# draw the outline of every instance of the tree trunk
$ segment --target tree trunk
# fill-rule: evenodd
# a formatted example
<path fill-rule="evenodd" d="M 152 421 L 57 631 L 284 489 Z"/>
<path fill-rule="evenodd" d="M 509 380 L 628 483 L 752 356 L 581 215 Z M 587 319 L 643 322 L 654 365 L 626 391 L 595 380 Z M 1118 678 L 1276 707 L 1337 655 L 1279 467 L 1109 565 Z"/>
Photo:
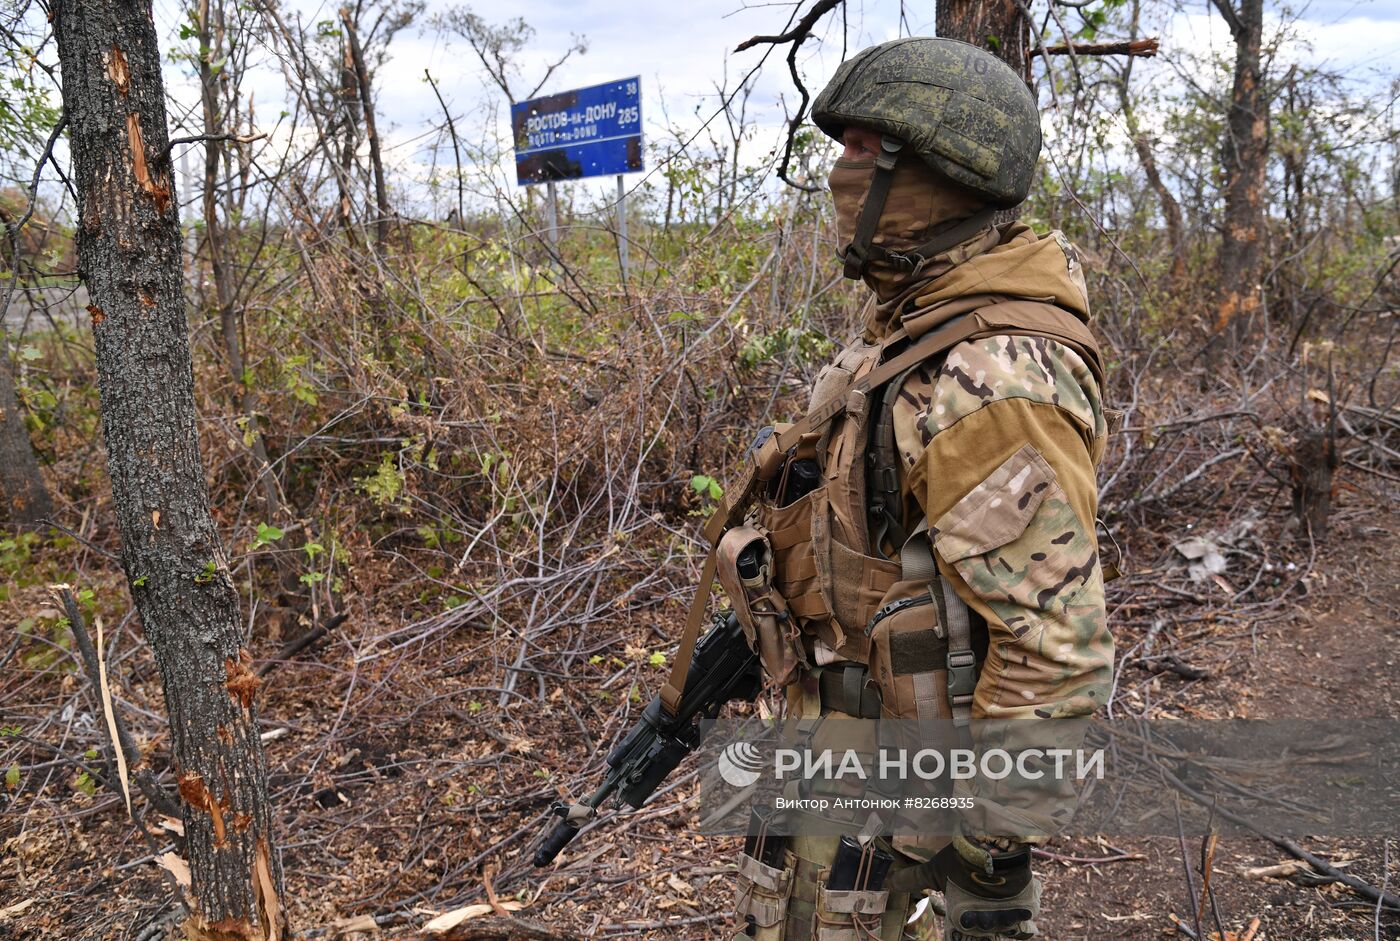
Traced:
<path fill-rule="evenodd" d="M 1014 0 L 937 0 L 935 30 L 938 37 L 961 40 L 991 51 L 1008 64 L 1030 84 L 1029 59 L 1031 44 L 1029 26 Z"/>
<path fill-rule="evenodd" d="M 149 1 L 58 0 L 51 5 L 62 75 L 62 99 L 70 121 L 73 180 L 78 192 L 77 243 L 80 273 L 90 295 L 101 411 L 124 571 L 162 679 L 170 719 L 191 872 L 196 934 L 217 939 L 286 939 L 280 862 L 273 843 L 265 764 L 253 708 L 258 682 L 240 645 L 239 603 L 214 526 L 199 451 L 194 405 L 194 380 L 183 297 L 179 222 L 174 202 L 160 56 Z"/>
<path fill-rule="evenodd" d="M 387 244 L 390 212 L 381 155 L 380 142 L 377 134 L 374 110 L 368 72 L 353 19 L 348 8 L 341 8 L 340 16 L 346 31 L 348 46 L 355 74 L 365 126 L 367 142 L 369 147 L 374 182 L 377 213 L 376 232 L 376 251 L 382 260 Z"/>
<path fill-rule="evenodd" d="M 1263 273 L 1262 241 L 1265 223 L 1263 197 L 1269 145 L 1269 106 L 1263 83 L 1261 55 L 1264 0 L 1242 0 L 1237 9 L 1227 0 L 1214 0 L 1230 28 L 1237 49 L 1230 106 L 1228 110 L 1226 135 L 1222 143 L 1222 167 L 1224 175 L 1224 230 L 1220 262 L 1221 293 L 1213 330 L 1213 342 L 1218 344 L 1232 327 L 1237 333 L 1249 328 L 1260 305 Z"/>
<path fill-rule="evenodd" d="M 936 0 L 935 32 L 938 37 L 960 40 L 991 51 L 1005 62 L 1031 86 L 1030 57 L 1031 41 L 1028 23 L 1014 0 Z M 996 212 L 994 221 L 999 224 L 1016 221 L 1020 215 L 1020 207 Z"/>
<path fill-rule="evenodd" d="M 1183 216 L 1179 202 L 1164 181 L 1158 168 L 1148 135 L 1140 128 L 1132 99 L 1130 86 L 1134 57 L 1128 56 L 1123 66 L 1122 79 L 1118 87 L 1120 106 L 1131 141 L 1148 182 L 1159 201 L 1172 257 L 1170 276 L 1173 286 L 1182 286 L 1186 277 L 1185 239 Z M 1130 40 L 1137 40 L 1141 4 L 1136 0 L 1132 7 Z"/>
<path fill-rule="evenodd" d="M 0 517 L 22 525 L 33 525 L 53 515 L 53 507 L 18 403 L 14 378 L 10 369 L 3 331 L 0 331 Z"/>

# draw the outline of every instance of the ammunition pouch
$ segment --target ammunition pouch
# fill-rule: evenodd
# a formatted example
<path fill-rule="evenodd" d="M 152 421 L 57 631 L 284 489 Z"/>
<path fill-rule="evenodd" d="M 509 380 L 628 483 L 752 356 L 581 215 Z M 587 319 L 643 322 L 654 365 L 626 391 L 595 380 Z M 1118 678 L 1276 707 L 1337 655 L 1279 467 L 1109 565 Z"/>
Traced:
<path fill-rule="evenodd" d="M 751 649 L 757 653 L 766 672 L 781 686 L 791 682 L 799 665 L 806 663 L 799 630 L 783 595 L 772 583 L 773 557 L 769 540 L 762 531 L 748 524 L 727 531 L 717 548 L 716 576 L 729 599 Z"/>
<path fill-rule="evenodd" d="M 796 873 L 792 867 L 780 869 L 768 865 L 746 854 L 740 854 L 738 868 L 738 894 L 736 902 L 736 912 L 740 928 L 733 941 L 782 941 L 793 936 L 788 933 L 788 907 Z"/>

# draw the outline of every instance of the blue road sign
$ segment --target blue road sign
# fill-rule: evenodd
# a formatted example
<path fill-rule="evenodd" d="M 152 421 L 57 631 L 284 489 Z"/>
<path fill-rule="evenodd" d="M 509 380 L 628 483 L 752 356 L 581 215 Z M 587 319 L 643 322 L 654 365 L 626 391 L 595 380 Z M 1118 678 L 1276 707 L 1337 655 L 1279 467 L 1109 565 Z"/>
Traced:
<path fill-rule="evenodd" d="M 625 173 L 643 170 L 639 78 L 634 77 L 518 103 L 511 108 L 518 185 Z"/>

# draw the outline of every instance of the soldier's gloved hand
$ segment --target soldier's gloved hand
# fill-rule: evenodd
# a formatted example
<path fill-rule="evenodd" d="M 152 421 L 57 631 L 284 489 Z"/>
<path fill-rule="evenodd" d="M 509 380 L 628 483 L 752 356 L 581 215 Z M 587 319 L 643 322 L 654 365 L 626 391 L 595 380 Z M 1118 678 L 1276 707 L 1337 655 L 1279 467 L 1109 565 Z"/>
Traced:
<path fill-rule="evenodd" d="M 944 941 L 968 941 L 999 938 L 1028 939 L 1038 934 L 1034 920 L 1040 909 L 1040 885 L 1030 869 L 1030 847 L 1022 845 L 1009 851 L 997 850 L 960 836 L 934 859 L 945 882 L 943 890 L 946 907 Z"/>

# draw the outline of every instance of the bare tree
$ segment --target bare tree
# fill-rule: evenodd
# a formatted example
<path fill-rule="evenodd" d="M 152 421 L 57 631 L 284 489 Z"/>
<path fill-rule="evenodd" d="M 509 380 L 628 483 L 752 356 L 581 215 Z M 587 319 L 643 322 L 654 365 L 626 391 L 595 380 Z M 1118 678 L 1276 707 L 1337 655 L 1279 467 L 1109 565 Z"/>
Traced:
<path fill-rule="evenodd" d="M 1180 203 L 1164 181 L 1158 166 L 1150 137 L 1141 126 L 1131 92 L 1131 80 L 1135 57 L 1129 54 L 1124 60 L 1117 85 L 1120 108 L 1132 145 L 1142 167 L 1148 183 L 1159 202 L 1172 256 L 1170 275 L 1174 283 L 1180 283 L 1186 276 L 1186 253 L 1184 223 Z M 1137 40 L 1141 8 L 1140 0 L 1133 0 L 1130 22 L 1131 41 Z"/>
<path fill-rule="evenodd" d="M 1227 329 L 1248 329 L 1260 305 L 1264 265 L 1262 246 L 1265 222 L 1264 199 L 1269 147 L 1269 101 L 1264 84 L 1261 56 L 1264 0 L 1240 0 L 1238 8 L 1228 0 L 1212 0 L 1229 28 L 1236 47 L 1234 74 L 1221 157 L 1224 174 L 1224 202 L 1223 236 L 1219 266 L 1221 291 L 1213 329 L 1213 340 L 1218 343 Z"/>
<path fill-rule="evenodd" d="M 511 105 L 535 97 L 544 87 L 554 73 L 573 55 L 587 53 L 587 41 L 585 37 L 575 34 L 570 45 L 557 60 L 547 65 L 545 71 L 529 91 L 519 96 L 515 83 L 521 80 L 516 60 L 518 55 L 533 39 L 535 30 L 523 19 L 518 17 L 499 25 L 489 23 L 465 5 L 453 7 L 433 19 L 437 28 L 455 33 L 467 41 L 481 62 L 491 81 L 499 87 Z"/>
<path fill-rule="evenodd" d="M 381 152 L 381 142 L 378 134 L 369 72 L 359 37 L 355 19 L 349 7 L 341 7 L 339 14 L 345 31 L 346 53 L 364 123 L 366 140 L 369 148 L 373 179 L 376 210 L 376 251 L 382 258 L 386 249 L 391 211 L 389 205 Z"/>
<path fill-rule="evenodd" d="M 261 483 L 269 518 L 276 518 L 282 502 L 257 415 L 257 396 L 249 380 L 239 333 L 239 297 L 230 246 L 225 239 L 224 214 L 220 210 L 220 181 L 228 153 L 227 143 L 233 132 L 242 68 L 229 68 L 236 55 L 244 53 L 242 44 L 236 50 L 231 40 L 227 6 L 222 0 L 198 0 L 193 15 L 199 48 L 197 59 L 201 94 L 205 156 L 202 195 L 202 213 L 204 224 L 203 252 L 209 263 L 226 366 L 235 391 L 235 401 L 245 421 L 248 445 L 256 462 L 256 474 Z"/>
<path fill-rule="evenodd" d="M 274 848 L 265 763 L 253 705 L 259 682 L 240 643 L 240 605 L 213 522 L 198 443 L 192 365 L 182 288 L 181 237 L 173 190 L 160 55 L 149 2 L 61 2 L 51 7 L 62 73 L 62 97 L 71 127 L 72 178 L 78 193 L 77 247 L 80 273 L 89 291 L 101 408 L 123 568 L 160 672 L 170 721 L 192 880 L 195 936 L 213 939 L 286 939 L 289 934 L 283 912 L 281 863 Z"/>

